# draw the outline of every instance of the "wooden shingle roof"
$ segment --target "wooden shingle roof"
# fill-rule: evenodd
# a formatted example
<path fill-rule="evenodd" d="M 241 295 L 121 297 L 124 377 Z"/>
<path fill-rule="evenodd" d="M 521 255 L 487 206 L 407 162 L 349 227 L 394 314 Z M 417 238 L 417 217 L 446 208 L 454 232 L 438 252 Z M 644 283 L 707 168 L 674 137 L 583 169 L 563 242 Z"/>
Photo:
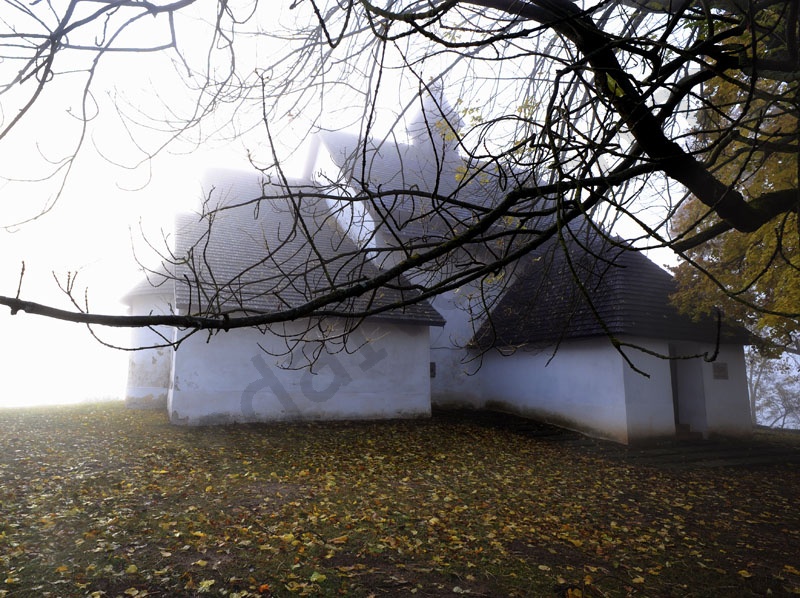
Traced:
<path fill-rule="evenodd" d="M 707 342 L 714 343 L 717 339 L 717 321 L 710 318 L 698 322 L 678 313 L 668 298 L 677 290 L 673 277 L 640 252 L 616 241 L 611 241 L 594 234 L 587 239 L 572 239 L 553 243 L 538 253 L 527 258 L 521 274 L 512 282 L 486 322 L 480 328 L 472 340 L 473 345 L 483 347 L 514 347 L 579 338 L 627 335 L 650 338 Z M 747 343 L 750 339 L 744 329 L 723 322 L 720 338 L 722 342 Z"/>
<path fill-rule="evenodd" d="M 228 173 L 229 181 L 217 181 L 222 207 L 211 218 L 185 213 L 177 218 L 175 236 L 175 291 L 177 308 L 192 314 L 238 312 L 249 314 L 272 313 L 301 306 L 313 299 L 375 276 L 379 273 L 366 252 L 360 250 L 340 229 L 325 201 L 298 197 L 288 200 L 286 191 L 276 185 L 262 184 L 249 173 L 232 176 Z M 395 284 L 324 308 L 348 316 L 359 317 L 367 311 L 388 306 L 419 295 L 406 283 L 398 279 Z M 426 302 L 418 302 L 378 314 L 373 317 L 425 325 L 443 325 L 444 319 Z M 259 202 L 233 207 L 237 204 L 261 197 Z M 294 194 L 304 188 L 293 184 Z"/>

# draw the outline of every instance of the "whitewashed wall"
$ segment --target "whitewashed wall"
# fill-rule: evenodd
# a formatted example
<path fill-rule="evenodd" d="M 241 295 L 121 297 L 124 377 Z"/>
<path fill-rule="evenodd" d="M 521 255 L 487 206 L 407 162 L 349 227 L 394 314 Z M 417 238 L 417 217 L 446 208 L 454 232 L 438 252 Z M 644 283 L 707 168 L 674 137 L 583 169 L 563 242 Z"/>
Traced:
<path fill-rule="evenodd" d="M 534 351 L 519 351 L 508 357 L 492 353 L 486 355 L 479 376 L 487 407 L 511 412 L 540 419 L 601 437 L 627 442 L 628 437 L 623 360 L 605 338 L 565 342 L 553 357 L 553 348 Z"/>
<path fill-rule="evenodd" d="M 749 436 L 752 432 L 752 419 L 746 373 L 744 350 L 742 346 L 732 345 L 722 345 L 716 362 L 727 370 L 727 378 L 714 378 L 714 363 L 703 363 L 706 394 L 706 410 L 710 433 L 729 436 Z"/>
<path fill-rule="evenodd" d="M 708 425 L 706 413 L 705 386 L 703 379 L 703 365 L 701 359 L 682 359 L 682 357 L 699 354 L 702 348 L 698 343 L 672 343 L 671 354 L 674 358 L 673 365 L 675 373 L 675 387 L 677 406 L 677 415 L 678 423 L 689 427 L 689 431 L 707 435 L 708 431 Z"/>
<path fill-rule="evenodd" d="M 708 362 L 701 359 L 676 361 L 678 369 L 679 409 L 681 422 L 691 425 L 691 430 L 705 435 L 744 436 L 752 434 L 752 421 L 746 376 L 746 369 L 743 346 L 726 344 L 720 346 L 715 362 Z M 676 343 L 672 350 L 679 355 L 706 354 L 713 355 L 716 348 L 711 344 L 688 343 Z"/>
<path fill-rule="evenodd" d="M 625 443 L 655 440 L 675 436 L 675 396 L 680 404 L 681 421 L 703 435 L 748 436 L 752 430 L 743 349 L 734 345 L 722 345 L 716 363 L 695 359 L 671 361 L 633 348 L 626 348 L 626 355 L 645 376 L 632 369 L 605 338 L 563 342 L 554 357 L 551 350 L 520 351 L 510 356 L 487 354 L 478 376 L 479 387 L 485 399 L 482 406 L 538 418 L 592 435 Z M 627 338 L 622 340 L 665 356 L 671 354 L 668 341 L 635 338 Z M 713 346 L 694 343 L 673 344 L 673 354 L 685 356 L 715 351 Z M 671 368 L 675 368 L 675 394 Z"/>
<path fill-rule="evenodd" d="M 160 348 L 132 351 L 129 355 L 128 376 L 125 394 L 125 403 L 127 407 L 135 409 L 166 409 L 172 376 L 172 350 L 169 346 Z M 160 287 L 141 288 L 127 296 L 130 315 L 164 314 L 165 306 L 174 303 L 171 286 L 165 285 Z M 131 347 L 145 347 L 164 343 L 164 337 L 171 340 L 174 334 L 171 328 L 161 327 L 154 330 L 149 328 L 135 328 L 131 330 Z"/>
<path fill-rule="evenodd" d="M 431 382 L 432 398 L 434 405 L 447 408 L 458 407 L 481 408 L 486 399 L 477 374 L 483 365 L 481 359 L 476 359 L 476 352 L 467 348 L 475 333 L 486 319 L 487 312 L 491 312 L 498 297 L 512 282 L 513 273 L 503 277 L 496 277 L 494 284 L 487 279 L 464 284 L 455 290 L 446 292 L 431 300 L 431 304 L 445 319 L 444 327 L 431 329 L 431 358 L 437 373 Z M 467 264 L 476 259 L 487 262 L 492 259 L 488 252 L 482 255 L 473 247 L 469 255 L 456 252 L 453 258 L 454 262 L 440 272 L 438 282 L 443 278 L 457 274 L 459 263 Z"/>
<path fill-rule="evenodd" d="M 637 338 L 621 338 L 620 340 L 636 347 L 641 347 L 658 355 L 653 355 L 632 347 L 625 347 L 625 354 L 639 371 L 639 373 L 627 364 L 623 364 L 622 372 L 624 379 L 627 426 L 627 442 L 648 441 L 675 436 L 675 414 L 670 360 L 665 358 L 669 355 L 669 346 L 666 341 Z"/>
<path fill-rule="evenodd" d="M 282 369 L 277 363 L 288 365 L 288 358 L 276 358 L 263 351 L 258 344 L 274 353 L 285 350 L 284 341 L 274 334 L 264 334 L 252 329 L 237 330 L 219 334 L 207 344 L 204 337 L 196 336 L 181 345 L 174 357 L 174 385 L 170 393 L 168 410 L 173 424 L 208 425 L 224 423 L 283 420 L 375 419 L 429 416 L 430 412 L 429 345 L 428 327 L 384 322 L 367 322 L 352 335 L 347 351 L 339 351 L 331 355 L 324 353 L 312 368 Z"/>
<path fill-rule="evenodd" d="M 431 304 L 444 318 L 446 322 L 444 327 L 431 327 L 430 332 L 431 360 L 435 373 L 431 380 L 432 401 L 434 405 L 446 408 L 458 408 L 462 407 L 481 408 L 485 400 L 479 381 L 480 362 L 472 360 L 474 354 L 464 349 L 474 333 L 469 310 L 469 293 L 474 290 L 469 287 L 464 287 L 456 292 L 448 292 L 433 299 Z"/>

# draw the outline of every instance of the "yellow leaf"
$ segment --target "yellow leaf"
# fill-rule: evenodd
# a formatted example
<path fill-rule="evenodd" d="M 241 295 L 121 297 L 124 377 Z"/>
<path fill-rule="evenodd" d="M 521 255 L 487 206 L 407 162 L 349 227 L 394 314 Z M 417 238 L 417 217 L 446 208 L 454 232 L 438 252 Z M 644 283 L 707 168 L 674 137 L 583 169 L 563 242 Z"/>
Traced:
<path fill-rule="evenodd" d="M 790 565 L 784 565 L 784 569 L 786 572 L 791 574 L 800 576 L 800 570 Z"/>
<path fill-rule="evenodd" d="M 310 581 L 313 582 L 320 582 L 325 581 L 326 577 L 326 575 L 320 573 L 315 571 L 310 577 Z"/>
<path fill-rule="evenodd" d="M 215 580 L 212 579 L 208 580 L 202 580 L 199 585 L 197 589 L 198 593 L 204 593 L 209 592 L 211 587 L 215 584 Z"/>
<path fill-rule="evenodd" d="M 615 79 L 611 75 L 607 73 L 607 80 L 608 88 L 614 96 L 619 97 L 623 97 L 625 94 L 622 88 Z"/>
<path fill-rule="evenodd" d="M 737 572 L 741 577 L 746 578 L 754 577 L 753 576 L 753 574 L 746 570 L 741 570 Z"/>
<path fill-rule="evenodd" d="M 208 564 L 209 563 L 205 560 L 201 560 L 203 559 L 193 562 L 192 564 L 201 567 L 206 567 Z"/>
<path fill-rule="evenodd" d="M 343 544 L 347 542 L 349 538 L 348 535 L 344 535 L 337 537 L 330 540 L 331 545 L 332 544 Z"/>
<path fill-rule="evenodd" d="M 637 584 L 641 584 L 645 582 L 645 580 L 642 576 L 638 576 L 632 579 L 632 583 Z"/>
<path fill-rule="evenodd" d="M 134 574 L 138 572 L 138 568 L 135 564 L 131 564 L 126 568 L 125 573 L 130 574 Z"/>
<path fill-rule="evenodd" d="M 545 565 L 539 565 L 538 568 L 543 571 L 550 571 L 551 569 L 549 566 Z"/>
<path fill-rule="evenodd" d="M 54 570 L 58 573 L 62 573 L 68 571 L 68 567 L 64 565 L 62 565 L 58 567 Z"/>

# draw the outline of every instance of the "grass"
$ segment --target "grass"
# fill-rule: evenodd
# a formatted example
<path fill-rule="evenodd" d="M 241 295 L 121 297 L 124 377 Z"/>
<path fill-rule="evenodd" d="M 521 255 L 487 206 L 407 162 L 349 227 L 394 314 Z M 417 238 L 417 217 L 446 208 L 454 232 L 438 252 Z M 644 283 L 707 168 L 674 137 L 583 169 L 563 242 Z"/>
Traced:
<path fill-rule="evenodd" d="M 256 425 L 209 428 L 170 427 L 162 413 L 127 411 L 119 403 L 0 412 L 0 596 L 89 596 L 93 597 L 349 595 L 356 596 L 758 596 L 800 593 L 800 471 L 790 464 L 757 468 L 677 471 L 644 467 L 602 458 L 569 442 L 555 442 L 452 418 L 400 422 Z"/>

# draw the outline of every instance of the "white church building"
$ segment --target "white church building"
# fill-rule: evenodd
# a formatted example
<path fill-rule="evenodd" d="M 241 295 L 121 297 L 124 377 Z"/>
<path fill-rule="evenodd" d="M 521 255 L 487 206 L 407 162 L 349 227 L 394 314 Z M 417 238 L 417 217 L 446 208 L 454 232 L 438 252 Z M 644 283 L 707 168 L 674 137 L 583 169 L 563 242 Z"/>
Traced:
<path fill-rule="evenodd" d="M 743 329 L 713 321 L 697 322 L 679 314 L 668 300 L 675 287 L 671 276 L 639 252 L 614 239 L 574 228 L 566 241 L 550 243 L 508 267 L 503 285 L 462 286 L 431 299 L 362 318 L 364 308 L 392 304 L 413 292 L 406 280 L 338 306 L 337 315 L 316 319 L 302 318 L 277 326 L 237 329 L 215 334 L 199 331 L 168 347 L 185 332 L 168 329 L 134 331 L 134 344 L 154 347 L 132 353 L 126 399 L 131 408 L 166 408 L 173 424 L 199 425 L 282 420 L 374 419 L 429 416 L 432 407 L 490 409 L 519 414 L 625 444 L 686 435 L 747 435 L 752 431 L 743 346 L 749 340 Z M 368 213 L 357 215 L 365 222 L 381 220 L 383 226 L 343 226 L 329 202 L 299 195 L 299 201 L 287 202 L 280 190 L 256 173 L 210 172 L 218 210 L 213 223 L 197 214 L 182 215 L 177 221 L 171 280 L 154 275 L 126 295 L 131 313 L 227 311 L 237 315 L 269 313 L 301 304 L 317 294 L 388 268 L 406 243 L 444 239 L 468 205 L 491 205 L 500 191 L 480 176 L 465 184 L 463 174 L 469 168 L 447 135 L 435 135 L 424 110 L 404 143 L 380 144 L 340 132 L 318 135 L 297 190 L 335 183 L 339 188 L 414 189 L 423 192 L 413 196 L 377 193 Z M 457 200 L 446 212 L 429 209 L 436 194 Z M 457 253 L 441 272 L 460 267 Z M 298 231 L 314 237 L 313 249 Z"/>

